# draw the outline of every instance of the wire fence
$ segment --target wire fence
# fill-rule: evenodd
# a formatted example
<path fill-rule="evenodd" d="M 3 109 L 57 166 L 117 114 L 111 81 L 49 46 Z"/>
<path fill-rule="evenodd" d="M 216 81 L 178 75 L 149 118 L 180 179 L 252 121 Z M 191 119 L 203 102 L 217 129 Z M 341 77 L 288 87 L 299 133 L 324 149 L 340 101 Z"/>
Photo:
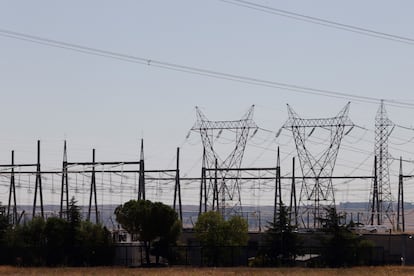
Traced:
<path fill-rule="evenodd" d="M 248 266 L 262 267 L 277 266 L 323 267 L 327 265 L 324 255 L 328 248 L 322 246 L 316 247 L 302 247 L 298 248 L 300 254 L 292 258 L 284 259 L 279 256 L 271 256 L 264 254 L 272 248 L 265 246 L 213 246 L 209 247 L 195 246 L 174 246 L 162 251 L 167 252 L 167 256 L 160 257 L 159 261 L 159 265 L 170 266 L 170 265 L 204 267 L 225 267 Z M 383 247 L 376 246 L 359 250 L 356 254 L 352 255 L 348 264 L 349 266 L 356 265 L 371 265 L 400 264 L 400 260 L 399 256 L 394 256 L 385 251 Z M 126 244 L 118 244 L 115 248 L 115 252 L 114 265 L 133 267 L 145 266 L 146 262 L 145 253 L 145 249 L 142 245 Z M 150 257 L 151 264 L 156 262 L 156 256 L 152 255 Z"/>

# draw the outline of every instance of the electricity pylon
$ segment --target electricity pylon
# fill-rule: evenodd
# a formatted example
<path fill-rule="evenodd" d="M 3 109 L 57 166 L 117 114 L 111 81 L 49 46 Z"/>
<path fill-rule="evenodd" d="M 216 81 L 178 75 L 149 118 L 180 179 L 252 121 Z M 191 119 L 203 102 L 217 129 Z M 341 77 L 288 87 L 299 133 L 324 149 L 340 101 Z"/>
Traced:
<path fill-rule="evenodd" d="M 241 171 L 233 170 L 225 170 L 230 169 L 240 168 L 250 131 L 253 130 L 253 135 L 257 132 L 258 127 L 253 120 L 254 104 L 240 120 L 228 121 L 210 121 L 196 106 L 197 120 L 191 130 L 199 132 L 201 136 L 203 147 L 203 164 L 204 168 L 203 179 L 201 184 L 200 207 L 201 211 L 201 204 L 205 206 L 204 210 L 218 210 L 225 216 L 242 213 L 240 183 L 238 177 Z M 233 141 L 233 150 L 226 156 L 220 156 L 215 146 L 215 142 L 219 139 L 223 131 L 234 133 L 235 137 Z M 208 185 L 203 182 L 208 181 Z"/>
<path fill-rule="evenodd" d="M 340 146 L 343 136 L 349 133 L 354 126 L 353 122 L 349 119 L 348 115 L 350 102 L 334 117 L 330 118 L 304 119 L 298 116 L 288 104 L 288 121 L 281 127 L 292 131 L 303 176 L 303 180 L 299 197 L 299 205 L 298 216 L 299 224 L 306 228 L 309 228 L 312 223 L 314 228 L 319 227 L 319 218 L 323 217 L 324 213 L 323 207 L 331 207 L 335 208 L 335 201 L 334 190 L 332 182 L 332 176 Z M 326 142 L 320 144 L 319 148 L 323 147 L 322 151 L 318 153 L 312 152 L 307 145 L 307 140 L 317 128 L 323 129 L 328 131 L 330 136 Z M 311 128 L 309 135 L 306 131 Z M 349 128 L 346 132 L 346 128 Z"/>
<path fill-rule="evenodd" d="M 395 127 L 395 125 L 388 117 L 383 100 L 381 100 L 381 103 L 375 118 L 375 147 L 374 151 L 376 159 L 375 165 L 376 173 L 372 182 L 372 186 L 370 200 L 370 208 L 371 213 L 370 224 L 373 225 L 375 224 L 380 225 L 384 223 L 384 218 L 388 219 L 392 226 L 394 227 L 394 220 L 395 214 L 394 210 L 390 184 L 389 163 L 390 157 L 388 151 L 388 139 Z M 375 218 L 377 218 L 376 224 L 375 222 Z"/>

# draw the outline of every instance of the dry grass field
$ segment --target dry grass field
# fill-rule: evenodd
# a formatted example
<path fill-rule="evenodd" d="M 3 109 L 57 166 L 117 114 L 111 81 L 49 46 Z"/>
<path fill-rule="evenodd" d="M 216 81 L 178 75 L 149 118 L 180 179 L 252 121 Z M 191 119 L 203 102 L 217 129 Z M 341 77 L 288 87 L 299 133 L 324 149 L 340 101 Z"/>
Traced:
<path fill-rule="evenodd" d="M 165 268 L 154 268 L 150 269 L 136 268 L 112 267 L 82 268 L 25 268 L 6 266 L 0 266 L 0 275 L 57 275 L 61 276 L 68 275 L 109 275 L 113 276 L 118 275 L 165 275 L 172 276 L 177 275 L 181 276 L 194 275 L 304 275 L 309 276 L 352 275 L 374 275 L 378 276 L 393 275 L 414 275 L 414 267 L 408 266 L 361 267 L 333 269 L 325 269 L 285 268 L 195 268 L 185 268 L 181 267 Z"/>

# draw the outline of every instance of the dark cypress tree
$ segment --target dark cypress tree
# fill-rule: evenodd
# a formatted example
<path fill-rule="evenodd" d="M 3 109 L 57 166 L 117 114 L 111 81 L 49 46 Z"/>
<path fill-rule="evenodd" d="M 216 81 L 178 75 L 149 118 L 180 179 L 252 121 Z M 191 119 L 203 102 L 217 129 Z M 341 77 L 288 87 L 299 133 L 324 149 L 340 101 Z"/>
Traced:
<path fill-rule="evenodd" d="M 295 227 L 291 225 L 289 220 L 287 208 L 285 205 L 281 204 L 275 221 L 268 224 L 268 229 L 266 232 L 265 244 L 264 255 L 265 260 L 264 261 L 270 265 L 291 265 L 294 261 L 299 252 L 300 242 L 299 236 L 295 230 Z"/>

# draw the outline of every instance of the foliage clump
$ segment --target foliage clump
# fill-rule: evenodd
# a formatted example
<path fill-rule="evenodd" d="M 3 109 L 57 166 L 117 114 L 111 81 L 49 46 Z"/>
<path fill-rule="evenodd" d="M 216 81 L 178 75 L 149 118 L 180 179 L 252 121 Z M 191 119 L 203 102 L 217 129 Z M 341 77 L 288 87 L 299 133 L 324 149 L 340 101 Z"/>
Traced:
<path fill-rule="evenodd" d="M 339 223 L 344 219 L 337 213 L 335 208 L 326 208 L 326 217 L 318 219 L 323 227 L 321 229 L 324 234 L 321 239 L 323 247 L 321 254 L 323 264 L 330 267 L 344 267 L 358 265 L 367 265 L 367 256 L 374 245 L 370 242 L 363 239 L 349 229 L 355 224 L 352 222 L 347 225 Z"/>
<path fill-rule="evenodd" d="M 77 205 L 75 199 L 72 198 L 69 205 L 69 209 L 67 214 L 63 214 L 66 218 L 51 217 L 44 219 L 40 217 L 36 217 L 26 223 L 20 224 L 13 226 L 9 223 L 4 229 L 0 229 L 1 235 L 0 239 L 2 248 L 1 252 L 8 252 L 1 256 L 2 263 L 32 266 L 42 266 L 46 265 L 51 266 L 65 265 L 72 266 L 86 266 L 105 265 L 112 264 L 113 252 L 112 238 L 110 232 L 103 226 L 99 224 L 94 224 L 82 220 L 80 209 Z M 8 217 L 3 215 L 0 220 Z"/>
<path fill-rule="evenodd" d="M 202 247 L 202 253 L 206 263 L 209 265 L 216 265 L 214 266 L 225 264 L 231 256 L 237 254 L 234 248 L 239 249 L 247 245 L 248 241 L 248 225 L 246 220 L 239 216 L 234 216 L 226 220 L 223 217 L 219 212 L 214 211 L 210 211 L 200 215 L 194 227 L 197 239 L 200 243 Z"/>
<path fill-rule="evenodd" d="M 301 241 L 296 230 L 295 226 L 291 225 L 287 208 L 285 205 L 281 204 L 274 222 L 268 222 L 268 228 L 265 233 L 264 242 L 263 246 L 255 260 L 257 261 L 252 264 L 254 265 L 265 266 L 289 266 L 294 265 L 296 256 L 300 254 Z"/>
<path fill-rule="evenodd" d="M 154 203 L 148 200 L 131 200 L 119 206 L 115 209 L 116 221 L 126 230 L 131 234 L 136 235 L 143 244 L 145 248 L 146 263 L 150 265 L 150 256 L 151 250 L 156 256 L 156 263 L 159 263 L 159 257 L 161 256 L 168 259 L 171 257 L 168 250 L 171 245 L 175 245 L 181 230 L 181 222 L 179 221 L 177 213 L 171 207 L 159 202 Z"/>

